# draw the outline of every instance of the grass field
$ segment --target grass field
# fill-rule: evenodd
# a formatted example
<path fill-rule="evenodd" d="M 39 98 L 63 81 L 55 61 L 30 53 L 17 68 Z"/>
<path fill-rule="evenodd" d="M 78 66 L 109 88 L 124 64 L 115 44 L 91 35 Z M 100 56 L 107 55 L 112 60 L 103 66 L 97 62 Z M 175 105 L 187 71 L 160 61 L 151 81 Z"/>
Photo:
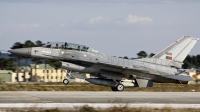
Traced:
<path fill-rule="evenodd" d="M 0 84 L 0 91 L 109 91 L 111 90 L 110 87 L 94 85 L 95 84 L 85 83 L 69 83 L 68 85 L 64 85 L 61 83 L 17 83 L 15 84 Z M 152 91 L 167 92 L 200 92 L 200 85 L 191 85 L 173 84 L 161 84 L 155 83 L 154 86 L 155 87 L 147 88 L 129 87 L 125 88 L 124 92 L 125 91 Z"/>
<path fill-rule="evenodd" d="M 41 109 L 41 110 L 36 109 L 32 108 L 34 109 L 22 110 L 8 110 L 5 112 L 199 112 L 200 110 L 198 109 L 181 109 L 165 108 L 161 109 L 153 108 L 136 108 L 120 107 L 114 107 L 102 110 L 103 109 L 96 109 L 91 107 L 85 106 L 78 108 L 74 108 L 74 110 L 62 110 L 58 109 L 44 110 Z"/>

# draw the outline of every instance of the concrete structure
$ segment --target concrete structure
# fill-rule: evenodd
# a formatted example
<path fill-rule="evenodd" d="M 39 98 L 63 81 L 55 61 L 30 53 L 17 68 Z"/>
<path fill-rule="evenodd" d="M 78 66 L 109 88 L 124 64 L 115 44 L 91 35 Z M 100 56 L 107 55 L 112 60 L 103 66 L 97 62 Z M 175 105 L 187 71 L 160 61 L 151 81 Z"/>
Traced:
<path fill-rule="evenodd" d="M 24 75 L 29 73 L 27 72 L 23 73 L 21 72 L 17 73 L 10 70 L 0 70 L 0 82 L 24 82 L 26 77 L 23 77 L 27 75 Z"/>
<path fill-rule="evenodd" d="M 62 82 L 64 78 L 65 80 L 66 76 L 67 71 L 62 69 L 56 69 L 53 67 L 47 64 L 40 64 L 36 65 L 34 64 L 30 64 L 31 71 L 30 69 L 30 71 L 31 77 L 30 77 L 32 81 L 36 81 L 51 82 Z"/>
<path fill-rule="evenodd" d="M 36 64 L 31 64 L 28 66 L 24 66 L 20 67 L 14 72 L 10 70 L 0 70 L 0 82 L 61 82 L 66 78 L 67 70 L 63 69 L 56 69 L 48 64 L 42 64 L 34 65 Z M 71 76 L 70 82 L 87 82 L 83 79 L 88 78 L 91 76 L 88 74 L 78 74 L 72 73 L 72 78 Z"/>
<path fill-rule="evenodd" d="M 66 78 L 67 70 L 63 69 L 56 69 L 48 64 L 40 64 L 34 65 L 36 64 L 30 64 L 28 68 L 27 66 L 22 67 L 21 72 L 25 73 L 24 74 L 23 79 L 24 77 L 23 82 L 35 81 L 38 82 L 61 82 Z M 71 75 L 73 76 L 71 80 L 69 81 L 72 82 L 87 82 L 83 79 L 88 78 L 91 76 L 88 74 L 87 75 L 85 74 L 77 75 L 73 73 Z M 19 77 L 21 78 L 20 75 Z M 19 81 L 21 81 L 20 79 Z"/>
<path fill-rule="evenodd" d="M 0 70 L 0 83 L 3 82 L 11 82 L 15 81 L 15 79 L 12 74 L 14 73 L 10 70 Z"/>

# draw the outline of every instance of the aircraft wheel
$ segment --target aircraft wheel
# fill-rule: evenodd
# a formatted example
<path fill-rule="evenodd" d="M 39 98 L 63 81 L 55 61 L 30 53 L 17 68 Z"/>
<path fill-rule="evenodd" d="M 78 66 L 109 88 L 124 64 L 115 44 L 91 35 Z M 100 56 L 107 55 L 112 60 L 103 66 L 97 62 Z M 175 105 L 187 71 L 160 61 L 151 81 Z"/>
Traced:
<path fill-rule="evenodd" d="M 123 84 L 119 84 L 115 87 L 111 87 L 111 90 L 114 91 L 123 91 L 124 89 L 124 85 Z"/>
<path fill-rule="evenodd" d="M 117 91 L 123 91 L 124 89 L 124 85 L 122 84 L 118 84 L 116 87 Z"/>
<path fill-rule="evenodd" d="M 67 85 L 69 82 L 69 80 L 68 79 L 64 79 L 63 82 L 63 84 Z"/>

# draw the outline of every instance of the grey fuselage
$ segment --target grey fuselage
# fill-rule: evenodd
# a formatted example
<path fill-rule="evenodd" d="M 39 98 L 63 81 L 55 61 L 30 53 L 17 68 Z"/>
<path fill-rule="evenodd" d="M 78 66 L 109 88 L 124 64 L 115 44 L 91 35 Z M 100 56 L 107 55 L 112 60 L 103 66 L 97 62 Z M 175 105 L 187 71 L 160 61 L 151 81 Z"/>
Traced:
<path fill-rule="evenodd" d="M 80 72 L 89 73 L 98 77 L 109 79 L 122 80 L 122 78 L 135 80 L 133 79 L 142 79 L 151 80 L 155 82 L 164 83 L 174 83 L 178 81 L 176 80 L 163 77 L 161 76 L 164 75 L 169 75 L 174 74 L 174 75 L 178 73 L 177 67 L 170 66 L 177 64 L 172 61 L 160 59 L 152 58 L 137 59 L 133 60 L 120 58 L 111 56 L 108 56 L 98 52 L 88 51 L 80 51 L 76 50 L 60 49 L 51 48 L 37 47 L 32 47 L 29 53 L 30 53 L 31 57 L 47 58 L 51 59 L 60 60 L 64 62 L 62 64 L 73 65 L 77 65 L 77 67 L 74 67 L 62 65 L 64 69 L 71 70 L 76 72 Z M 82 69 L 78 68 L 82 67 Z M 109 74 L 110 71 L 110 76 Z"/>
<path fill-rule="evenodd" d="M 122 91 L 124 86 L 121 83 L 123 79 L 128 79 L 135 80 L 135 85 L 139 87 L 153 87 L 153 82 L 166 83 L 186 83 L 192 79 L 187 72 L 179 70 L 182 66 L 183 62 L 189 53 L 195 45 L 199 39 L 192 37 L 188 36 L 184 36 L 151 58 L 147 58 L 137 59 L 132 60 L 114 57 L 112 56 L 108 56 L 88 47 L 84 45 L 75 44 L 66 42 L 54 42 L 45 44 L 41 47 L 37 47 L 17 49 L 9 50 L 10 53 L 28 56 L 42 58 L 47 58 L 51 59 L 60 60 L 62 69 L 63 68 L 74 72 L 89 73 L 99 78 L 87 78 L 86 81 L 96 84 L 110 86 L 113 91 L 117 90 Z"/>

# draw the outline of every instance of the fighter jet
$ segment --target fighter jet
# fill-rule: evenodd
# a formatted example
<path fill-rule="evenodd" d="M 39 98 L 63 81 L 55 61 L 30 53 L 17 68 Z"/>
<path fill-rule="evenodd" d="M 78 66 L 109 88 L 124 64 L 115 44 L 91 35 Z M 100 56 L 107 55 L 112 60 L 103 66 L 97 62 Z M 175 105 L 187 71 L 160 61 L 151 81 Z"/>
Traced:
<path fill-rule="evenodd" d="M 75 44 L 66 42 L 56 42 L 48 43 L 40 47 L 36 47 L 16 49 L 10 50 L 8 52 L 19 55 L 41 58 L 60 60 L 61 67 L 69 71 L 67 75 L 70 76 L 71 71 L 74 72 L 84 73 L 88 73 L 95 78 L 88 78 L 84 80 L 94 84 L 111 87 L 111 91 L 123 91 L 125 86 L 142 87 L 152 87 L 154 82 L 161 83 L 180 83 L 184 84 L 193 79 L 188 75 L 181 75 L 186 73 L 182 73 L 186 71 L 180 71 L 184 60 L 199 39 L 189 36 L 185 36 L 180 39 L 176 41 L 171 45 L 155 55 L 151 58 L 145 58 L 130 60 L 132 59 L 125 59 L 106 55 L 98 51 L 84 45 Z M 64 85 L 69 83 L 69 79 L 64 79 L 63 81 Z M 133 80 L 133 82 L 122 82 L 123 79 Z"/>

